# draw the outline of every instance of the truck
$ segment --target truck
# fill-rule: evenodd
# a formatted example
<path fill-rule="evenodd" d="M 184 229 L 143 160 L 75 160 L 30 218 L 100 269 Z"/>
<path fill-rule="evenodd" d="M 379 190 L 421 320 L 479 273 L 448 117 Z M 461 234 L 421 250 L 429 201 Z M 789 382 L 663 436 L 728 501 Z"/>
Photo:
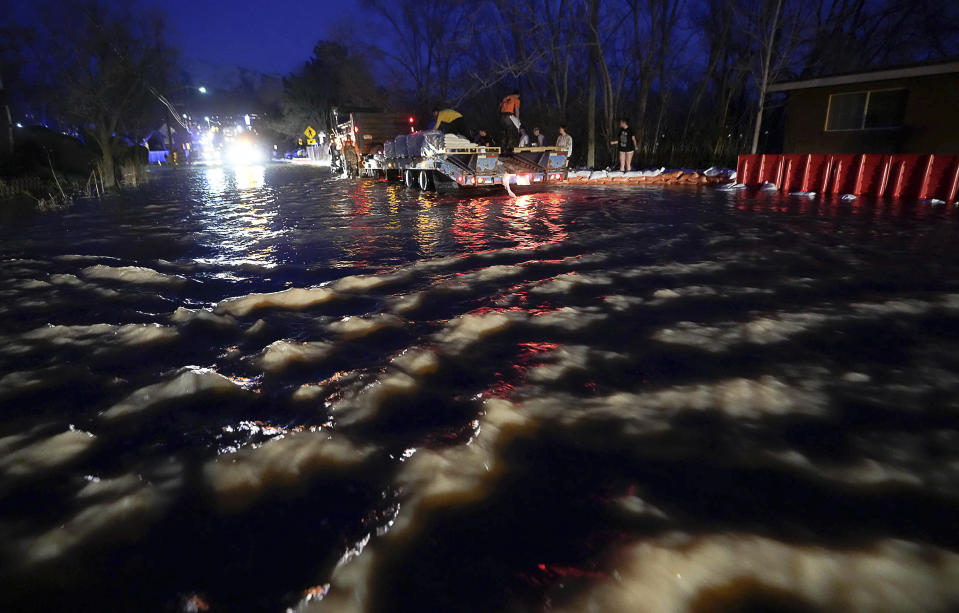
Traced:
<path fill-rule="evenodd" d="M 333 166 L 346 171 L 349 176 L 354 177 L 360 175 L 361 159 L 382 152 L 384 143 L 395 138 L 397 134 L 412 131 L 414 119 L 411 115 L 394 112 L 386 112 L 379 109 L 347 109 L 333 108 L 331 114 L 331 127 L 333 134 L 334 159 Z"/>
<path fill-rule="evenodd" d="M 335 127 L 337 141 L 342 148 L 345 172 L 351 177 L 371 177 L 404 182 L 408 187 L 431 191 L 452 191 L 501 185 L 529 185 L 535 188 L 563 181 L 568 177 L 568 156 L 564 149 L 548 146 L 514 148 L 508 155 L 499 147 L 478 146 L 462 136 L 427 130 L 416 131 L 413 115 L 404 113 L 387 113 L 368 110 L 345 113 Z"/>

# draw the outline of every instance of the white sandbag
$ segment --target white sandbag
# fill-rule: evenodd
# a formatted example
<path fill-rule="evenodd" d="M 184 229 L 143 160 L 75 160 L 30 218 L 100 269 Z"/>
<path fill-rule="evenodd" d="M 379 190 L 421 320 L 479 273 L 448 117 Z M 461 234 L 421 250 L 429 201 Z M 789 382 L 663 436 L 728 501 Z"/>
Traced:
<path fill-rule="evenodd" d="M 642 171 L 627 171 L 624 176 L 627 178 L 637 178 L 645 176 Z"/>
<path fill-rule="evenodd" d="M 407 135 L 399 135 L 394 141 L 394 157 L 401 158 L 408 157 L 407 148 Z"/>
<path fill-rule="evenodd" d="M 711 167 L 702 172 L 702 174 L 707 177 L 728 177 L 735 180 L 735 171 L 729 169 L 725 169 L 717 167 Z"/>
<path fill-rule="evenodd" d="M 425 142 L 425 136 L 420 132 L 416 132 L 406 137 L 406 149 L 408 157 L 417 157 L 422 156 Z"/>
<path fill-rule="evenodd" d="M 598 171 L 594 171 L 589 175 L 589 179 L 591 180 L 606 179 L 608 175 L 607 171 L 603 170 Z"/>
<path fill-rule="evenodd" d="M 584 178 L 588 179 L 590 176 L 592 171 L 588 170 L 578 170 L 576 171 L 572 171 L 567 175 L 571 178 Z"/>
<path fill-rule="evenodd" d="M 653 170 L 644 170 L 642 176 L 649 177 L 656 177 L 661 175 L 666 171 L 665 167 L 661 167 L 661 168 Z"/>
<path fill-rule="evenodd" d="M 625 173 L 621 171 L 610 171 L 606 174 L 608 178 L 621 178 L 625 176 Z"/>
<path fill-rule="evenodd" d="M 428 131 L 424 132 L 424 138 L 425 146 L 429 147 L 436 151 L 439 151 L 443 149 L 445 145 L 444 140 L 444 135 L 442 132 L 434 130 L 435 131 Z"/>

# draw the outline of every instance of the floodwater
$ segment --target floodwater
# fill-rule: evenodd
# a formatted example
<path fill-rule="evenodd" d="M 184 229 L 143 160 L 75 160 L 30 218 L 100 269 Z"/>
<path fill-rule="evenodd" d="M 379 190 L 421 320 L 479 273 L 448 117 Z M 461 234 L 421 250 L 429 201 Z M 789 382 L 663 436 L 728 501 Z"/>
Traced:
<path fill-rule="evenodd" d="M 425 194 L 390 183 L 331 179 L 324 169 L 281 167 L 166 171 L 141 191 L 46 214 L 9 216 L 0 222 L 0 611 L 583 611 L 955 611 L 959 603 L 959 269 L 956 212 L 941 204 L 824 200 L 703 188 L 569 187 L 513 199 L 497 192 L 470 199 Z"/>

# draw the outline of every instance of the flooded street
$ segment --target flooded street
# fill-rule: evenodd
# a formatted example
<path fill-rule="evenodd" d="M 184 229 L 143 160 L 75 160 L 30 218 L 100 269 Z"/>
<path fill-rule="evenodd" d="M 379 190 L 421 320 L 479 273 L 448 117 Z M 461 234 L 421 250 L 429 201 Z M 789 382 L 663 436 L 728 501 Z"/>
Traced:
<path fill-rule="evenodd" d="M 184 169 L 159 173 L 145 189 L 103 202 L 85 201 L 61 212 L 4 217 L 0 223 L 0 610 L 7 611 L 607 611 L 955 611 L 959 602 L 959 218 L 952 206 L 815 199 L 709 188 L 569 187 L 513 199 L 497 191 L 473 198 L 428 194 L 386 182 L 334 180 L 324 168 L 272 167 Z"/>

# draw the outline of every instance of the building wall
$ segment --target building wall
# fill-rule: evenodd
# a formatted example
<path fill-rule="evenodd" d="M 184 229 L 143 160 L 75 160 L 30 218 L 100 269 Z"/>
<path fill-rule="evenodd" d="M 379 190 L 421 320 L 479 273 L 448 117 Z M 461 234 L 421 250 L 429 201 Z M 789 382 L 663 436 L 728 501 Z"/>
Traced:
<path fill-rule="evenodd" d="M 880 81 L 791 91 L 788 95 L 787 114 L 783 145 L 784 153 L 940 153 L 959 154 L 959 73 Z M 899 87 L 905 87 L 908 91 L 904 122 L 902 128 L 831 132 L 825 132 L 829 96 L 833 94 Z"/>

